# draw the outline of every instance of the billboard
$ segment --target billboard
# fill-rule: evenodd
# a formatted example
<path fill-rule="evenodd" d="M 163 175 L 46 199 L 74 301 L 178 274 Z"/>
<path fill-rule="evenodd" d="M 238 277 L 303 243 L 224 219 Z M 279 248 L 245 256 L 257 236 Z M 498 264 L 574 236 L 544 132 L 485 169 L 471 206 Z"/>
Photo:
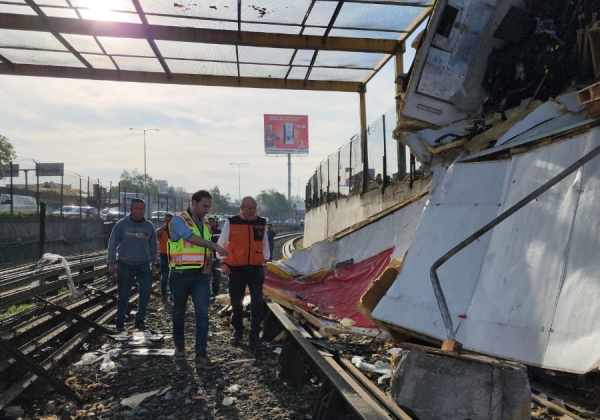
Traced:
<path fill-rule="evenodd" d="M 264 140 L 265 152 L 268 154 L 308 154 L 308 116 L 304 115 L 286 115 L 264 114 Z"/>
<path fill-rule="evenodd" d="M 64 163 L 36 163 L 36 176 L 64 176 Z"/>

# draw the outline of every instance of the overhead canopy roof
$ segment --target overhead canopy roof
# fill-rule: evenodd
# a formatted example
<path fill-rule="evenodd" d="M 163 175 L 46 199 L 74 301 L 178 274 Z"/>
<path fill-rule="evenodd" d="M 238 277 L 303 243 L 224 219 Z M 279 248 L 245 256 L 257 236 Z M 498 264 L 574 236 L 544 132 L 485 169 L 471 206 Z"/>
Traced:
<path fill-rule="evenodd" d="M 327 0 L 191 0 L 0 0 L 0 74 L 156 83 L 358 92 L 363 90 L 364 86 L 392 56 L 404 53 L 404 41 L 430 13 L 434 0 L 357 0 L 349 1 Z"/>

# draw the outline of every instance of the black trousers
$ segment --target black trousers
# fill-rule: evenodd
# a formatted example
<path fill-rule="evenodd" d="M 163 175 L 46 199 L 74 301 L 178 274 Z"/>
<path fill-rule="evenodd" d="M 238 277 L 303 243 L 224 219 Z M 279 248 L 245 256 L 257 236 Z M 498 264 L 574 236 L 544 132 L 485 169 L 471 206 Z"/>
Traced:
<path fill-rule="evenodd" d="M 264 269 L 262 265 L 260 266 L 229 266 L 231 273 L 229 277 L 229 291 L 230 301 L 232 308 L 232 324 L 235 330 L 239 331 L 243 330 L 243 303 L 242 305 L 247 285 L 250 292 L 251 302 L 251 319 L 250 334 L 259 334 L 264 314 L 263 292 L 264 276 Z"/>

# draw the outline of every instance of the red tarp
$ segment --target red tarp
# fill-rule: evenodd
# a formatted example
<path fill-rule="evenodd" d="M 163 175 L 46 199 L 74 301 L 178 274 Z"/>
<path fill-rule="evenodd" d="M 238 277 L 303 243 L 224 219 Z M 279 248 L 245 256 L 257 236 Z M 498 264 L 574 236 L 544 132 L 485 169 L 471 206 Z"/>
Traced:
<path fill-rule="evenodd" d="M 356 305 L 371 283 L 378 278 L 389 264 L 394 247 L 392 247 L 359 263 L 348 265 L 327 273 L 316 279 L 307 279 L 304 284 L 285 279 L 269 271 L 265 279 L 265 286 L 275 290 L 299 307 L 319 317 L 340 321 L 344 318 L 350 318 L 355 322 L 354 327 L 377 328 L 371 321 L 356 310 Z"/>

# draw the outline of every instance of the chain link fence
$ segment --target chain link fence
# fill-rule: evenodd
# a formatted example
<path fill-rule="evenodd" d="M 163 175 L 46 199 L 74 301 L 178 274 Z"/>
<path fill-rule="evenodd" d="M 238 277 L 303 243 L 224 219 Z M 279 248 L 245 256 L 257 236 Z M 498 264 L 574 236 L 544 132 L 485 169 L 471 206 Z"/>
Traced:
<path fill-rule="evenodd" d="M 39 213 L 43 202 L 48 216 L 61 216 L 69 218 L 92 219 L 101 219 L 107 221 L 114 221 L 123 217 L 127 212 L 132 198 L 143 198 L 146 202 L 150 218 L 163 218 L 165 212 L 179 212 L 187 207 L 190 194 L 175 192 L 162 192 L 154 197 L 147 197 L 143 190 L 134 187 L 127 189 L 124 183 L 103 180 L 97 177 L 83 175 L 73 172 L 64 171 L 62 164 L 43 164 L 31 159 L 21 158 L 12 162 L 12 170 L 5 171 L 3 180 L 5 185 L 0 188 L 0 213 L 13 215 Z"/>
<path fill-rule="evenodd" d="M 383 191 L 388 187 L 404 180 L 406 173 L 406 154 L 405 147 L 392 138 L 392 133 L 396 126 L 396 111 L 393 107 L 369 126 L 363 136 L 356 134 L 344 145 L 322 162 L 317 168 L 306 186 L 306 210 L 345 197 L 379 189 Z M 365 141 L 364 146 L 362 141 L 364 137 Z"/>

